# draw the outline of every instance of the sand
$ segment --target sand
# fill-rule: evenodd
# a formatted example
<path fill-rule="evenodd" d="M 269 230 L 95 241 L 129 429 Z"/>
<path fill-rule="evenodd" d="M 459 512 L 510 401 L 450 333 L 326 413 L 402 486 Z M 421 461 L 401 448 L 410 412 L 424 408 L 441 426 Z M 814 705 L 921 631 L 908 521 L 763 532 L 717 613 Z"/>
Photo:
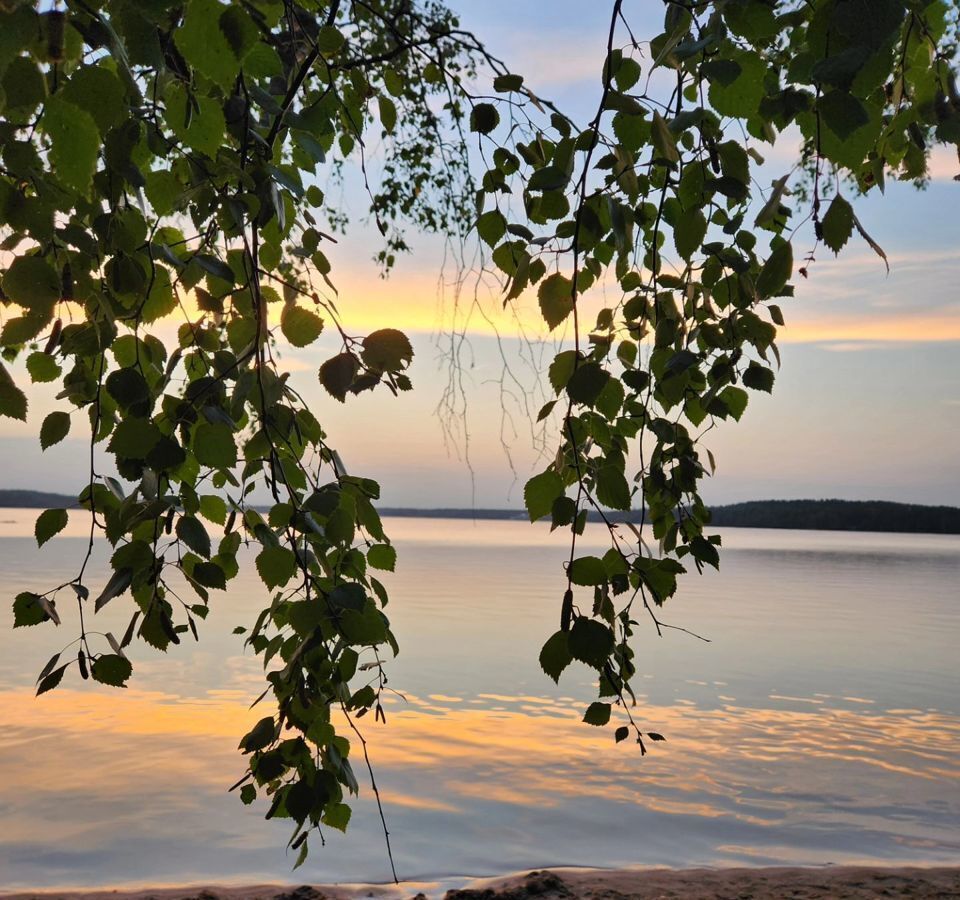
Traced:
<path fill-rule="evenodd" d="M 813 900 L 819 898 L 862 900 L 878 898 L 914 898 L 918 900 L 960 898 L 960 867 L 940 868 L 880 867 L 844 867 L 798 868 L 762 868 L 593 870 L 577 869 L 542 870 L 503 878 L 472 881 L 461 888 L 444 890 L 441 883 L 423 884 L 381 885 L 206 887 L 125 890 L 55 891 L 0 893 L 3 900 L 164 900 L 359 900 L 364 897 L 379 900 L 424 900 L 428 896 L 456 900 L 668 900 L 781 900 Z"/>

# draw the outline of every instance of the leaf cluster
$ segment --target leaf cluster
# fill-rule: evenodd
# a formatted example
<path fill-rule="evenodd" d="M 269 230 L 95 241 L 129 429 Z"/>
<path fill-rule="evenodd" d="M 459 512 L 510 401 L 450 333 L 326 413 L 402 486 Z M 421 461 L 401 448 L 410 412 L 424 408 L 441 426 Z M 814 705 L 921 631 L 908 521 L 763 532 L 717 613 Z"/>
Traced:
<path fill-rule="evenodd" d="M 63 8 L 14 0 L 0 5 L 0 415 L 27 420 L 29 399 L 8 365 L 22 359 L 30 383 L 54 385 L 59 406 L 38 427 L 42 449 L 82 433 L 90 440 L 90 472 L 75 510 L 47 510 L 36 521 L 38 544 L 54 538 L 76 514 L 90 517 L 91 536 L 110 545 L 111 574 L 105 585 L 87 584 L 86 561 L 71 582 L 14 598 L 15 627 L 60 625 L 68 605 L 78 604 L 79 638 L 42 668 L 37 693 L 55 689 L 74 664 L 81 677 L 121 688 L 132 675 L 137 638 L 163 651 L 198 633 L 210 606 L 235 578 L 248 548 L 269 600 L 243 639 L 263 660 L 271 709 L 239 743 L 249 768 L 236 786 L 244 803 L 264 795 L 270 817 L 291 818 L 299 864 L 311 831 L 348 826 L 348 795 L 359 790 L 348 737 L 369 711 L 383 721 L 384 657 L 396 651 L 379 570 L 393 571 L 397 558 L 376 511 L 377 483 L 346 472 L 317 411 L 308 408 L 278 361 L 285 346 L 307 351 L 326 334 L 338 347 L 319 367 L 319 381 L 335 402 L 369 389 L 410 390 L 411 341 L 394 327 L 350 335 L 341 323 L 329 246 L 350 223 L 334 189 L 355 165 L 383 243 L 375 258 L 387 270 L 406 248 L 405 226 L 461 242 L 474 233 L 509 302 L 536 302 L 547 330 L 569 336 L 545 373 L 554 394 L 539 416 L 558 422 L 556 451 L 523 491 L 529 516 L 571 536 L 558 627 L 540 653 L 542 668 L 555 681 L 574 662 L 594 670 L 599 692 L 583 718 L 591 725 L 615 724 L 614 739 L 663 740 L 634 721 L 635 636 L 640 612 L 662 631 L 660 612 L 686 570 L 719 565 L 719 547 L 700 488 L 716 465 L 703 439 L 718 422 L 742 419 L 753 391 L 771 392 L 779 359 L 776 339 L 796 274 L 807 275 L 821 243 L 837 253 L 857 234 L 886 259 L 856 215 L 855 202 L 893 178 L 923 180 L 932 143 L 960 145 L 960 101 L 955 84 L 956 14 L 947 0 L 724 0 L 664 4 L 663 31 L 640 44 L 614 0 L 596 115 L 579 125 L 498 60 L 437 0 L 297 3 L 292 0 L 68 0 Z M 757 169 L 779 133 L 795 126 L 805 139 L 802 157 L 767 188 L 757 185 Z M 86 630 L 84 613 L 128 603 L 130 622 L 120 639 Z M 601 556 L 578 548 L 591 508 L 607 523 L 611 545 Z M 618 527 L 605 513 L 641 509 L 641 526 Z M 582 301 L 591 291 L 609 299 L 588 321 Z M 816 244 L 803 255 L 796 234 L 812 220 Z"/>

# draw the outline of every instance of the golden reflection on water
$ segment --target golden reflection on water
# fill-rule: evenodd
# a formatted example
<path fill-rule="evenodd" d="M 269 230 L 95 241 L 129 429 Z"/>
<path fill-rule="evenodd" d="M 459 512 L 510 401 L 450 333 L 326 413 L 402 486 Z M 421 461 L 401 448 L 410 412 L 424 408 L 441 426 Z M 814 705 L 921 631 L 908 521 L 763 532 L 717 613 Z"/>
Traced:
<path fill-rule="evenodd" d="M 634 712 L 645 727 L 668 735 L 668 745 L 649 743 L 650 754 L 642 758 L 632 742 L 613 747 L 611 733 L 580 724 L 578 705 L 536 696 L 484 698 L 500 702 L 500 710 L 463 706 L 461 697 L 390 698 L 387 725 L 368 729 L 374 761 L 388 806 L 466 813 L 474 799 L 518 806 L 552 807 L 575 798 L 605 797 L 665 814 L 711 818 L 732 814 L 743 821 L 763 826 L 770 810 L 798 805 L 798 796 L 852 795 L 879 772 L 889 793 L 884 801 L 933 799 L 946 788 L 955 788 L 960 771 L 956 749 L 960 735 L 958 719 L 935 711 L 911 710 L 872 712 L 823 704 L 812 710 L 746 709 L 729 705 L 710 710 L 688 705 L 640 708 Z M 66 796 L 94 792 L 102 798 L 161 793 L 170 780 L 216 791 L 226 787 L 242 769 L 234 747 L 260 711 L 247 709 L 244 692 L 221 690 L 201 699 L 182 699 L 173 694 L 133 688 L 122 693 L 64 689 L 39 699 L 21 689 L 0 694 L 7 726 L 0 734 L 1 795 L 53 791 Z M 4 831 L 7 840 L 36 826 L 27 811 L 6 819 Z M 68 836 L 75 828 L 67 818 L 52 827 Z"/>

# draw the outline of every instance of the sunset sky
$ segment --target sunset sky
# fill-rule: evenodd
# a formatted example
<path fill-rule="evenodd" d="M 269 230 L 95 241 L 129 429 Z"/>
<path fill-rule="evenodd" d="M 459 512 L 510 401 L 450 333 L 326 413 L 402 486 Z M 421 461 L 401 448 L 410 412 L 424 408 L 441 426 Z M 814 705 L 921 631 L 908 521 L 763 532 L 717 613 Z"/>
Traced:
<path fill-rule="evenodd" d="M 960 290 L 957 160 L 939 151 L 933 157 L 933 180 L 926 192 L 891 184 L 885 196 L 856 201 L 857 216 L 890 257 L 891 274 L 865 243 L 855 238 L 838 260 L 821 251 L 807 281 L 798 278 L 796 299 L 783 303 L 787 324 L 779 339 L 784 364 L 772 397 L 753 395 L 743 423 L 714 431 L 706 441 L 718 460 L 718 474 L 704 488 L 708 502 L 784 497 L 834 497 L 959 504 L 960 500 Z M 387 506 L 521 506 L 523 481 L 531 474 L 537 452 L 522 397 L 536 411 L 541 401 L 534 370 L 551 358 L 559 333 L 540 346 L 522 339 L 542 337 L 529 296 L 518 314 L 500 313 L 490 323 L 471 307 L 474 285 L 469 283 L 454 313 L 454 292 L 441 275 L 442 241 L 410 235 L 416 248 L 384 282 L 372 262 L 377 236 L 358 229 L 330 253 L 346 330 L 359 335 L 380 327 L 399 327 L 411 334 L 417 354 L 411 371 L 416 390 L 397 399 L 385 391 L 350 399 L 344 407 L 324 394 L 315 380 L 318 364 L 338 348 L 332 334 L 307 351 L 287 352 L 285 359 L 351 471 L 381 480 Z M 457 1 L 465 27 L 474 30 L 536 90 L 584 120 L 596 106 L 607 25 L 606 4 Z M 71 439 L 41 455 L 36 435 L 43 417 L 53 406 L 52 391 L 32 391 L 28 424 L 0 419 L 0 487 L 24 487 L 76 493 L 84 474 L 80 439 Z M 454 323 L 468 334 L 460 356 L 469 434 L 469 465 L 464 455 L 462 423 L 455 444 L 447 444 L 436 412 L 450 375 L 444 334 Z M 765 185 L 789 170 L 796 145 L 789 134 L 769 153 L 759 179 Z M 637 10 L 651 7 L 635 1 L 626 8 L 638 35 L 657 33 Z M 495 285 L 479 287 L 482 308 L 498 308 Z M 805 256 L 813 236 L 799 233 L 795 256 Z M 363 198 L 348 191 L 346 202 L 359 214 Z M 504 389 L 509 419 L 503 421 Z M 501 440 L 503 424 L 509 457 Z"/>

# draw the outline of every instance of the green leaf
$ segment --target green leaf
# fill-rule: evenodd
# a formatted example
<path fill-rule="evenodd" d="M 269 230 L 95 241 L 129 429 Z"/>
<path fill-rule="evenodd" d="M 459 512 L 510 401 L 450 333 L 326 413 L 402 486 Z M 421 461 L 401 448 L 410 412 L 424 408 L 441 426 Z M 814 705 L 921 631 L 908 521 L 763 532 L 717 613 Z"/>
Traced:
<path fill-rule="evenodd" d="M 544 645 L 540 653 L 539 660 L 542 670 L 557 683 L 561 674 L 573 659 L 569 646 L 569 634 L 564 631 L 558 631 L 550 637 Z"/>
<path fill-rule="evenodd" d="M 34 383 L 47 383 L 55 381 L 61 376 L 61 369 L 55 358 L 42 351 L 36 351 L 27 356 L 26 367 Z"/>
<path fill-rule="evenodd" d="M 352 385 L 359 369 L 358 360 L 351 353 L 341 353 L 325 361 L 320 367 L 319 376 L 321 383 L 330 395 L 341 402 L 345 401 L 346 393 Z"/>
<path fill-rule="evenodd" d="M 604 415 L 612 423 L 616 418 L 623 405 L 625 398 L 625 390 L 622 382 L 616 378 L 610 378 L 598 396 L 596 403 L 596 409 Z"/>
<path fill-rule="evenodd" d="M 235 283 L 235 276 L 233 271 L 229 264 L 213 254 L 201 254 L 197 253 L 192 259 L 207 273 L 230 284 Z"/>
<path fill-rule="evenodd" d="M 307 840 L 307 833 L 303 832 L 301 836 L 303 841 L 301 845 L 296 859 L 292 868 L 292 870 L 296 870 L 306 861 L 309 850 L 309 846 Z"/>
<path fill-rule="evenodd" d="M 2 81 L 0 86 L 6 97 L 7 112 L 31 113 L 45 98 L 47 93 L 45 80 L 39 68 L 33 60 L 23 56 L 17 56 L 7 65 L 5 73 L 0 66 Z"/>
<path fill-rule="evenodd" d="M 110 373 L 104 384 L 107 392 L 117 403 L 120 409 L 133 411 L 135 415 L 144 415 L 150 412 L 151 401 L 150 390 L 144 377 L 137 369 L 132 367 L 119 369 Z"/>
<path fill-rule="evenodd" d="M 397 122 L 397 110 L 396 106 L 390 98 L 384 95 L 378 96 L 378 107 L 381 124 L 387 132 L 394 132 Z"/>
<path fill-rule="evenodd" d="M 372 370 L 380 372 L 398 372 L 406 368 L 413 359 L 414 351 L 407 336 L 401 331 L 394 329 L 381 329 L 366 336 L 363 341 L 362 359 L 365 365 Z"/>
<path fill-rule="evenodd" d="M 200 521 L 192 516 L 182 516 L 177 520 L 176 532 L 177 537 L 196 553 L 205 558 L 209 559 L 211 555 L 211 543 L 209 535 Z"/>
<path fill-rule="evenodd" d="M 129 417 L 122 420 L 114 430 L 108 448 L 112 452 L 120 457 L 130 459 L 144 459 L 161 439 L 162 435 L 158 427 L 152 421 L 133 417 Z"/>
<path fill-rule="evenodd" d="M 397 556 L 396 550 L 393 546 L 384 544 L 377 544 L 370 547 L 367 553 L 368 564 L 372 567 L 381 570 L 394 572 L 395 568 Z"/>
<path fill-rule="evenodd" d="M 658 157 L 670 163 L 675 164 L 679 162 L 680 158 L 675 138 L 666 122 L 658 112 L 654 110 L 652 122 L 652 140 L 654 148 Z"/>
<path fill-rule="evenodd" d="M 199 562 L 194 565 L 192 573 L 193 579 L 199 584 L 204 587 L 222 590 L 226 590 L 226 578 L 224 570 L 216 562 Z"/>
<path fill-rule="evenodd" d="M 850 203 L 838 194 L 833 199 L 822 220 L 821 225 L 824 243 L 837 255 L 852 235 L 854 224 L 854 214 Z"/>
<path fill-rule="evenodd" d="M 571 377 L 566 387 L 568 395 L 574 402 L 590 406 L 596 402 L 610 378 L 610 374 L 598 364 L 593 362 L 589 362 L 579 366 Z"/>
<path fill-rule="evenodd" d="M 565 188 L 569 180 L 569 176 L 566 171 L 555 166 L 547 166 L 535 171 L 528 180 L 527 187 L 531 191 L 554 192 Z"/>
<path fill-rule="evenodd" d="M 339 830 L 345 832 L 351 817 L 351 809 L 348 805 L 341 803 L 335 803 L 328 806 L 322 817 L 322 821 L 329 826 Z"/>
<path fill-rule="evenodd" d="M 522 88 L 524 80 L 522 76 L 513 74 L 505 74 L 495 77 L 493 84 L 494 90 L 499 93 L 504 93 L 518 91 Z"/>
<path fill-rule="evenodd" d="M 780 214 L 781 201 L 786 192 L 790 174 L 783 176 L 775 181 L 766 202 L 756 217 L 754 225 L 758 227 L 775 222 Z"/>
<path fill-rule="evenodd" d="M 695 535 L 691 540 L 689 545 L 694 558 L 701 562 L 706 563 L 719 570 L 720 557 L 717 546 L 712 543 L 701 535 Z"/>
<path fill-rule="evenodd" d="M 618 68 L 616 69 L 614 77 L 619 91 L 625 92 L 635 85 L 641 76 L 642 70 L 640 63 L 631 57 L 627 57 L 622 59 Z"/>
<path fill-rule="evenodd" d="M 355 645 L 372 646 L 383 643 L 388 639 L 385 619 L 372 602 L 366 604 L 362 612 L 350 609 L 344 611 L 341 621 L 341 628 L 344 638 L 350 643 Z"/>
<path fill-rule="evenodd" d="M 152 281 L 147 298 L 142 307 L 140 313 L 142 321 L 148 325 L 168 315 L 178 307 L 178 301 L 174 293 L 167 269 L 155 264 L 152 274 Z"/>
<path fill-rule="evenodd" d="M 200 512 L 206 519 L 219 525 L 224 525 L 227 517 L 227 507 L 225 502 L 221 497 L 214 495 L 202 495 L 199 499 L 199 508 Z"/>
<path fill-rule="evenodd" d="M 571 524 L 574 520 L 577 514 L 577 506 L 575 500 L 565 495 L 560 495 L 554 502 L 551 511 L 551 531 L 559 527 L 563 527 Z"/>
<path fill-rule="evenodd" d="M 94 118 L 86 111 L 63 99 L 58 93 L 46 102 L 41 126 L 51 139 L 50 161 L 58 178 L 70 187 L 85 195 L 89 192 L 96 169 L 100 145 L 100 132 Z"/>
<path fill-rule="evenodd" d="M 27 397 L 16 385 L 4 365 L 0 362 L 0 415 L 26 422 L 27 414 Z"/>
<path fill-rule="evenodd" d="M 193 451 L 198 462 L 202 465 L 222 469 L 229 469 L 237 464 L 237 450 L 233 430 L 226 424 L 222 422 L 202 422 L 196 427 L 193 437 Z"/>
<path fill-rule="evenodd" d="M 544 319 L 551 330 L 557 327 L 569 316 L 573 309 L 572 281 L 559 273 L 554 273 L 547 277 L 541 284 L 538 291 L 539 305 Z"/>
<path fill-rule="evenodd" d="M 16 257 L 6 269 L 3 276 L 2 285 L 4 294 L 16 303 L 30 310 L 48 313 L 61 296 L 61 279 L 59 273 L 43 257 L 33 255 Z"/>
<path fill-rule="evenodd" d="M 707 78 L 711 84 L 717 84 L 723 86 L 728 86 L 734 83 L 741 73 L 742 69 L 739 63 L 731 59 L 722 57 L 708 60 L 702 64 L 700 68 L 701 74 Z"/>
<path fill-rule="evenodd" d="M 707 230 L 707 221 L 702 211 L 696 207 L 692 207 L 681 214 L 673 230 L 674 240 L 677 251 L 683 259 L 689 261 L 694 253 L 702 246 Z"/>
<path fill-rule="evenodd" d="M 89 113 L 103 136 L 114 126 L 123 121 L 127 112 L 126 93 L 124 86 L 116 75 L 105 65 L 85 65 L 77 69 L 71 76 L 59 94 L 66 100 Z"/>
<path fill-rule="evenodd" d="M 38 683 L 50 674 L 60 659 L 62 651 L 54 654 L 45 665 L 37 677 L 36 682 Z"/>
<path fill-rule="evenodd" d="M 37 544 L 41 546 L 64 529 L 68 522 L 68 514 L 66 509 L 47 509 L 37 518 L 34 531 Z"/>
<path fill-rule="evenodd" d="M 224 139 L 226 127 L 222 106 L 211 97 L 201 94 L 193 98 L 198 108 L 188 115 L 188 100 L 186 89 L 177 83 L 167 90 L 165 116 L 166 122 L 175 135 L 188 146 L 214 159 Z"/>
<path fill-rule="evenodd" d="M 390 68 L 385 68 L 382 73 L 384 84 L 390 94 L 394 97 L 399 97 L 403 94 L 405 82 L 403 77 L 395 70 Z"/>
<path fill-rule="evenodd" d="M 178 49 L 188 63 L 216 83 L 227 92 L 231 92 L 240 69 L 240 62 L 220 24 L 225 8 L 218 0 L 189 0 L 184 20 L 179 27 L 173 30 L 174 40 Z"/>
<path fill-rule="evenodd" d="M 574 584 L 586 586 L 598 586 L 604 584 L 607 580 L 606 568 L 600 558 L 593 556 L 585 556 L 573 560 L 569 567 L 569 577 Z"/>
<path fill-rule="evenodd" d="M 302 823 L 313 809 L 316 796 L 310 784 L 305 781 L 298 781 L 289 787 L 285 795 L 284 801 L 287 811 L 297 822 Z"/>
<path fill-rule="evenodd" d="M 103 654 L 95 660 L 91 668 L 91 675 L 98 682 L 112 686 L 123 687 L 132 674 L 132 665 L 126 657 L 116 654 Z"/>
<path fill-rule="evenodd" d="M 588 708 L 583 718 L 584 723 L 594 726 L 605 726 L 609 722 L 611 714 L 611 706 L 609 703 L 597 702 L 593 702 Z"/>
<path fill-rule="evenodd" d="M 184 188 L 175 174 L 169 170 L 162 169 L 152 171 L 145 174 L 145 192 L 148 200 L 156 213 L 161 216 L 169 215 L 177 208 L 184 194 Z"/>
<path fill-rule="evenodd" d="M 849 90 L 854 80 L 863 67 L 870 54 L 870 48 L 863 46 L 854 46 L 845 48 L 839 52 L 818 60 L 811 70 L 811 79 L 816 83 L 838 87 L 844 90 Z"/>
<path fill-rule="evenodd" d="M 698 354 L 686 349 L 683 349 L 670 355 L 663 369 L 663 374 L 664 378 L 680 375 L 695 366 L 700 362 L 700 358 Z"/>
<path fill-rule="evenodd" d="M 36 692 L 37 696 L 56 688 L 61 682 L 67 666 L 65 665 L 56 669 L 40 681 Z"/>
<path fill-rule="evenodd" d="M 29 311 L 27 315 L 8 318 L 4 323 L 0 337 L 0 345 L 9 346 L 27 343 L 36 337 L 50 322 L 52 306 L 45 309 Z"/>
<path fill-rule="evenodd" d="M 610 509 L 621 510 L 629 510 L 631 506 L 631 497 L 629 485 L 623 472 L 620 468 L 614 465 L 607 465 L 600 468 L 596 478 L 596 498 L 600 504 Z"/>
<path fill-rule="evenodd" d="M 40 601 L 40 596 L 31 592 L 21 592 L 16 597 L 13 603 L 14 621 L 14 628 L 31 626 L 43 623 L 51 618 Z"/>
<path fill-rule="evenodd" d="M 748 39 L 752 43 L 761 43 L 777 34 L 779 30 L 779 25 L 777 17 L 773 9 L 765 4 L 740 3 L 725 6 L 723 10 L 724 18 L 733 32 Z"/>
<path fill-rule="evenodd" d="M 824 124 L 842 141 L 846 140 L 858 130 L 869 123 L 870 115 L 860 100 L 845 90 L 833 90 L 819 98 L 818 107 Z"/>
<path fill-rule="evenodd" d="M 257 794 L 255 786 L 250 784 L 245 784 L 240 791 L 240 796 L 241 800 L 244 805 L 250 805 L 255 801 Z"/>
<path fill-rule="evenodd" d="M 574 372 L 577 361 L 577 353 L 573 350 L 566 350 L 557 354 L 549 366 L 548 377 L 551 385 L 558 395 L 562 393 Z"/>
<path fill-rule="evenodd" d="M 470 117 L 470 131 L 484 134 L 488 134 L 496 128 L 500 120 L 499 112 L 493 104 L 487 103 L 479 103 L 473 106 Z"/>
<path fill-rule="evenodd" d="M 840 166 L 855 170 L 859 169 L 868 155 L 874 148 L 883 128 L 883 104 L 874 100 L 869 100 L 865 103 L 845 91 L 837 90 L 824 95 L 818 102 L 821 123 L 819 144 L 823 155 Z M 811 113 L 798 118 L 801 128 L 807 137 L 817 135 L 816 116 Z"/>
<path fill-rule="evenodd" d="M 495 209 L 487 212 L 480 216 L 477 223 L 477 230 L 480 236 L 490 247 L 494 247 L 503 237 L 506 233 L 507 229 L 507 221 L 503 215 L 499 210 Z"/>
<path fill-rule="evenodd" d="M 773 251 L 771 255 L 764 264 L 756 282 L 757 291 L 761 298 L 768 298 L 780 295 L 792 274 L 793 266 L 792 244 L 788 241 L 782 241 Z"/>
<path fill-rule="evenodd" d="M 292 304 L 285 306 L 281 315 L 281 329 L 288 342 L 294 347 L 305 347 L 314 342 L 320 335 L 323 329 L 323 320 L 314 312 L 305 308 Z"/>
<path fill-rule="evenodd" d="M 219 27 L 235 56 L 241 62 L 245 60 L 258 43 L 260 35 L 257 27 L 250 16 L 242 7 L 234 5 L 226 8 L 221 15 L 219 21 Z"/>
<path fill-rule="evenodd" d="M 752 389 L 765 391 L 769 393 L 772 392 L 774 381 L 774 374 L 772 370 L 755 362 L 752 361 L 742 376 L 742 381 L 745 386 Z"/>
<path fill-rule="evenodd" d="M 740 420 L 748 404 L 749 394 L 745 391 L 734 386 L 728 386 L 718 395 L 725 405 L 735 420 Z"/>
<path fill-rule="evenodd" d="M 555 500 L 564 493 L 564 484 L 559 475 L 551 468 L 527 480 L 524 490 L 524 501 L 531 523 L 550 514 Z"/>
<path fill-rule="evenodd" d="M 256 752 L 264 749 L 273 743 L 276 733 L 275 723 L 273 717 L 265 717 L 259 721 L 241 741 L 238 747 L 246 753 Z"/>
<path fill-rule="evenodd" d="M 111 600 L 123 594 L 132 583 L 132 569 L 124 567 L 115 571 L 102 591 L 95 601 L 94 608 L 95 612 L 98 612 Z"/>
<path fill-rule="evenodd" d="M 319 29 L 316 40 L 317 48 L 325 55 L 335 54 L 342 49 L 346 41 L 344 36 L 335 26 L 324 26 Z"/>
<path fill-rule="evenodd" d="M 602 669 L 614 647 L 614 636 L 609 627 L 599 621 L 581 616 L 574 623 L 569 635 L 569 646 L 573 658 L 577 659 L 598 670 Z"/>
<path fill-rule="evenodd" d="M 709 103 L 720 115 L 738 118 L 748 118 L 756 116 L 765 91 L 766 66 L 762 58 L 755 52 L 733 53 L 730 60 L 738 69 L 736 77 L 729 81 L 724 77 L 712 80 L 709 90 Z"/>
<path fill-rule="evenodd" d="M 295 555 L 290 549 L 281 546 L 264 548 L 256 557 L 256 568 L 262 580 L 269 590 L 285 585 L 295 574 L 297 570 L 297 560 Z"/>
<path fill-rule="evenodd" d="M 146 461 L 149 466 L 159 472 L 175 469 L 183 465 L 187 458 L 186 452 L 174 437 L 162 436 L 155 445 L 147 454 Z"/>
<path fill-rule="evenodd" d="M 57 410 L 46 417 L 40 427 L 40 448 L 45 450 L 55 444 L 59 444 L 70 432 L 70 414 Z"/>

